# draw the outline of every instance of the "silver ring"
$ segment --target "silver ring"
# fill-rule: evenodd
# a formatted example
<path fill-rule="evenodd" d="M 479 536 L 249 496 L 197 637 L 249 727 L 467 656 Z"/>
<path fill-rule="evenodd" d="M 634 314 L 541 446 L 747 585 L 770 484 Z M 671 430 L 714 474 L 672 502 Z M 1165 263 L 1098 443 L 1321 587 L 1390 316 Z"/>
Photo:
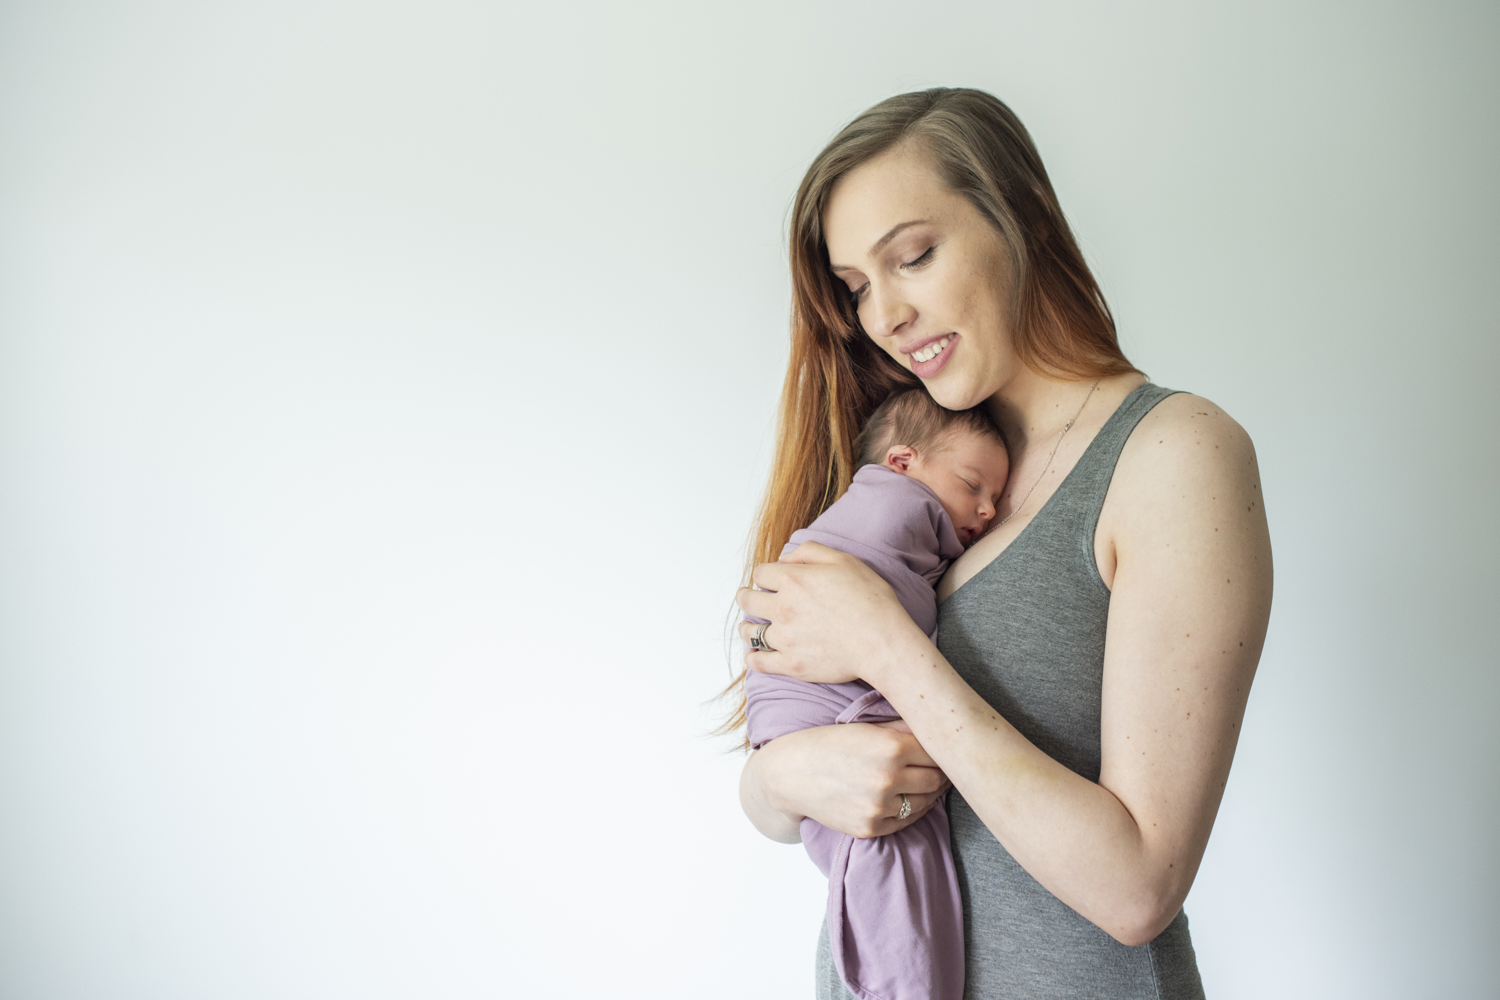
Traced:
<path fill-rule="evenodd" d="M 905 820 L 911 813 L 911 804 L 907 794 L 901 794 L 901 806 L 896 818 L 899 820 Z"/>
<path fill-rule="evenodd" d="M 765 631 L 769 623 L 762 623 L 757 625 L 755 630 L 750 640 L 751 651 L 758 651 L 773 652 L 777 651 L 765 641 L 764 636 Z"/>

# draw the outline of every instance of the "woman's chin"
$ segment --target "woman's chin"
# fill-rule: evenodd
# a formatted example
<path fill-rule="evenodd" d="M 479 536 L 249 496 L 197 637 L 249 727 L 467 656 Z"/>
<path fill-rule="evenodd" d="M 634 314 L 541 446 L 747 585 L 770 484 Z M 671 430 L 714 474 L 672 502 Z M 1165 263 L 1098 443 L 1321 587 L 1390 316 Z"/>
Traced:
<path fill-rule="evenodd" d="M 957 411 L 969 409 L 984 401 L 986 395 L 977 391 L 970 380 L 962 378 L 960 373 L 944 371 L 939 378 L 924 383 L 933 400 L 946 409 Z"/>

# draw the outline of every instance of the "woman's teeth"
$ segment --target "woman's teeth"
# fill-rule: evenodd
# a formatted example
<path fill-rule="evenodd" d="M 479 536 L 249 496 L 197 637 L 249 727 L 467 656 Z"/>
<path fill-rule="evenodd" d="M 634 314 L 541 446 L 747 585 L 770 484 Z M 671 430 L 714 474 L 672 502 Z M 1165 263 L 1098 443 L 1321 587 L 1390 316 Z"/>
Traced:
<path fill-rule="evenodd" d="M 913 360 L 919 362 L 926 362 L 940 354 L 950 341 L 952 335 L 943 337 L 944 338 L 912 353 Z"/>

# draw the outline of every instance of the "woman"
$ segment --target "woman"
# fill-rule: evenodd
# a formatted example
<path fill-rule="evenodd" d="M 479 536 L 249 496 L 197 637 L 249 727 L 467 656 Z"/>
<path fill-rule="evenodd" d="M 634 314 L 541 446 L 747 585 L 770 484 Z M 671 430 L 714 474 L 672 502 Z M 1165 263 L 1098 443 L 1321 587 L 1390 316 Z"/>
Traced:
<path fill-rule="evenodd" d="M 794 325 L 773 476 L 755 536 L 753 585 L 736 596 L 745 613 L 769 620 L 762 651 L 747 653 L 747 667 L 823 683 L 865 679 L 896 707 L 911 730 L 847 724 L 788 734 L 749 757 L 740 789 L 746 814 L 767 837 L 793 843 L 803 816 L 857 837 L 883 835 L 913 822 L 947 792 L 966 923 L 967 997 L 1195 997 L 1202 993 L 1182 905 L 1200 863 L 1223 791 L 1270 612 L 1271 556 L 1252 445 L 1242 429 L 1209 401 L 1152 387 L 1119 350 L 1111 316 L 1070 232 L 1029 136 L 1007 107 L 982 91 L 941 89 L 891 98 L 854 120 L 813 162 L 799 190 L 793 220 Z M 781 545 L 848 486 L 852 437 L 885 394 L 918 383 L 946 408 L 988 407 L 1008 437 L 1013 468 L 992 529 L 955 562 L 942 582 L 936 647 L 902 613 L 888 586 L 856 559 L 810 543 L 776 564 Z M 819 949 L 818 997 L 846 997 L 828 959 L 826 932 Z"/>

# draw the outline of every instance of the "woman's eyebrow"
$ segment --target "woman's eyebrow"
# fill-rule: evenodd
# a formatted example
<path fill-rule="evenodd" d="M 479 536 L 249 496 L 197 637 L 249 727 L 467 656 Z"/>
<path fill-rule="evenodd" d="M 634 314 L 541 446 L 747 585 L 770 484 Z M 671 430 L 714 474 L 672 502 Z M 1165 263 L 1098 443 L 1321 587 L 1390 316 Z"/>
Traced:
<path fill-rule="evenodd" d="M 877 254 L 892 240 L 901 232 L 910 227 L 922 224 L 930 220 L 919 219 L 899 223 L 893 227 L 871 246 L 868 255 L 873 256 Z M 843 271 L 855 270 L 852 266 L 832 264 L 830 269 L 835 273 Z"/>

